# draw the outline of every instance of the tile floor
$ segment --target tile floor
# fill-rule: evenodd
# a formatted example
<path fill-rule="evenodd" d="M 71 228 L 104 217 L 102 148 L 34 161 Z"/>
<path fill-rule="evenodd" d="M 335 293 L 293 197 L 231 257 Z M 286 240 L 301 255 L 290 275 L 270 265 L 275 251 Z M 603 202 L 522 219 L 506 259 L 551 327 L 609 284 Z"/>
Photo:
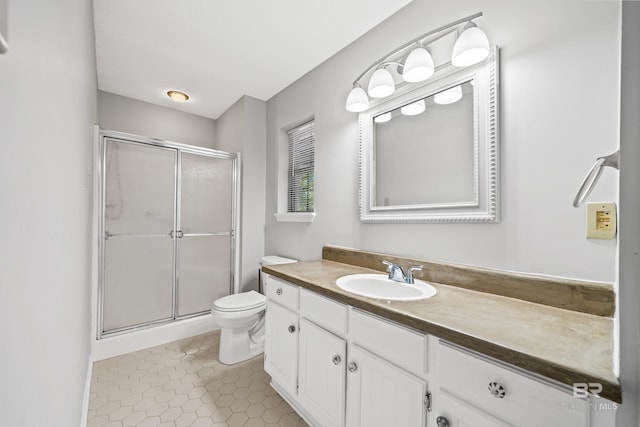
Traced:
<path fill-rule="evenodd" d="M 279 395 L 269 386 L 270 378 L 264 371 L 262 355 L 229 367 L 218 362 L 219 333 L 215 332 L 186 339 L 97 362 L 93 366 L 88 415 L 88 427 L 126 427 L 130 426 L 151 427 L 205 427 L 209 426 L 250 427 L 298 427 L 307 425 Z"/>

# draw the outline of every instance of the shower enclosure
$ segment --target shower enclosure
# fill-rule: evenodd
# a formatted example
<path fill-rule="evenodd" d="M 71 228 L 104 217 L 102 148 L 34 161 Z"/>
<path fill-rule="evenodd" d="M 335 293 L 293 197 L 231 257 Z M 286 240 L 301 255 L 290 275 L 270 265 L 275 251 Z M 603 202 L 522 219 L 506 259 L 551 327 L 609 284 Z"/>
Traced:
<path fill-rule="evenodd" d="M 232 293 L 234 285 L 236 212 L 239 170 L 237 155 L 224 152 L 101 130 L 99 143 L 101 175 L 100 184 L 100 259 L 98 306 L 98 338 L 209 313 L 215 299 Z"/>

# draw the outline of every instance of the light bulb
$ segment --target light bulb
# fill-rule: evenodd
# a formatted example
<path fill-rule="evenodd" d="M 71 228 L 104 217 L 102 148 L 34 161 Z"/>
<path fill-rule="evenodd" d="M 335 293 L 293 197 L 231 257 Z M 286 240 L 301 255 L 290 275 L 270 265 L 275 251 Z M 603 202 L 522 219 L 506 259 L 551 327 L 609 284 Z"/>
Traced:
<path fill-rule="evenodd" d="M 434 95 L 434 103 L 444 105 L 454 103 L 461 99 L 463 95 L 461 86 L 459 85 L 438 93 Z"/>
<path fill-rule="evenodd" d="M 348 96 L 346 103 L 346 107 L 347 111 L 354 112 L 361 112 L 366 110 L 369 106 L 369 100 L 366 93 L 359 84 L 355 84 Z"/>
<path fill-rule="evenodd" d="M 485 33 L 471 21 L 465 25 L 462 32 L 456 41 L 452 50 L 451 63 L 457 67 L 463 67 L 473 65 L 482 61 L 489 55 L 490 49 L 488 38 Z"/>
<path fill-rule="evenodd" d="M 410 116 L 417 115 L 425 111 L 426 106 L 424 101 L 425 100 L 421 99 L 413 103 L 401 107 L 401 113 L 404 115 Z"/>
<path fill-rule="evenodd" d="M 394 92 L 395 88 L 395 84 L 392 76 L 390 72 L 382 66 L 375 70 L 375 71 L 371 77 L 368 87 L 368 93 L 371 97 L 376 98 L 382 98 L 390 95 Z"/>
<path fill-rule="evenodd" d="M 402 77 L 407 82 L 419 82 L 427 79 L 433 75 L 435 70 L 433 59 L 430 53 L 422 47 L 417 47 L 411 51 L 404 64 Z"/>

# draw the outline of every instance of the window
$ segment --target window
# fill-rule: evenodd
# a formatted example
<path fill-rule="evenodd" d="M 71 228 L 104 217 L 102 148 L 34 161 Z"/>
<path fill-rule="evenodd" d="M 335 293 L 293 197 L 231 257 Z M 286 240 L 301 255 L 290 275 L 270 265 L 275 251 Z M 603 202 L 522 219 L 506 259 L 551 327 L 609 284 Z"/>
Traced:
<path fill-rule="evenodd" d="M 289 145 L 288 178 L 288 213 L 314 212 L 314 121 L 311 121 L 292 129 L 288 133 Z"/>

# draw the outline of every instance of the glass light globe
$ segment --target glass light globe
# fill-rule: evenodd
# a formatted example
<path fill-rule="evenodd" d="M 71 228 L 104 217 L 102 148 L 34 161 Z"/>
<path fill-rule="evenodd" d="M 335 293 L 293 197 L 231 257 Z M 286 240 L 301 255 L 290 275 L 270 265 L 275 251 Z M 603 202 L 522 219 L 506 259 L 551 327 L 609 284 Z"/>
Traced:
<path fill-rule="evenodd" d="M 368 93 L 370 97 L 377 98 L 382 98 L 390 95 L 394 92 L 395 88 L 395 84 L 392 76 L 390 72 L 383 67 L 379 67 L 381 68 L 376 69 L 371 78 L 369 82 L 368 89 Z"/>
<path fill-rule="evenodd" d="M 387 113 L 382 114 L 374 118 L 374 122 L 379 123 L 384 123 L 390 121 L 392 117 L 391 114 L 391 112 L 387 112 Z"/>
<path fill-rule="evenodd" d="M 489 55 L 490 48 L 488 39 L 485 33 L 472 22 L 468 22 L 465 26 L 463 31 L 458 38 L 455 43 L 452 51 L 451 62 L 454 66 L 463 67 L 473 65 L 482 61 Z"/>
<path fill-rule="evenodd" d="M 405 61 L 402 77 L 407 82 L 419 82 L 427 79 L 433 75 L 435 70 L 433 59 L 430 53 L 422 47 L 419 47 L 412 50 Z"/>
<path fill-rule="evenodd" d="M 425 111 L 426 108 L 425 101 L 422 99 L 412 103 L 401 107 L 401 113 L 408 116 L 411 116 L 420 114 Z"/>
<path fill-rule="evenodd" d="M 364 90 L 360 85 L 356 84 L 352 89 L 349 94 L 346 103 L 346 107 L 347 111 L 354 112 L 361 112 L 366 110 L 369 106 L 369 100 Z"/>
<path fill-rule="evenodd" d="M 461 99 L 463 95 L 461 86 L 459 85 L 438 93 L 434 95 L 434 103 L 444 105 L 454 103 Z"/>

